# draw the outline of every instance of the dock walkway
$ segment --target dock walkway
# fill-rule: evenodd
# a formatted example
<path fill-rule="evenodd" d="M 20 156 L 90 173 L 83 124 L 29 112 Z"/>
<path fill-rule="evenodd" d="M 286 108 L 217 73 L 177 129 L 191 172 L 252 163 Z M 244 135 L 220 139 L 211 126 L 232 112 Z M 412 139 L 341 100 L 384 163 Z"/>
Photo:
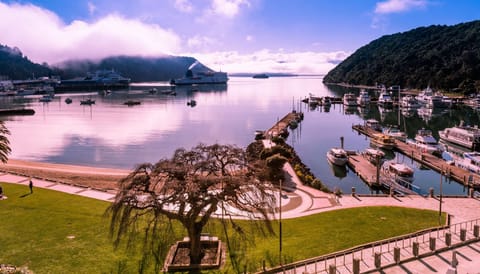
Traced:
<path fill-rule="evenodd" d="M 302 120 L 303 118 L 303 113 L 294 111 L 292 111 L 286 115 L 281 119 L 274 124 L 270 129 L 265 132 L 265 137 L 272 137 L 281 135 L 288 131 L 287 129 L 292 122 L 293 124 L 293 121 L 298 122 Z"/>
<path fill-rule="evenodd" d="M 425 166 L 442 174 L 468 187 L 476 189 L 480 189 L 480 175 L 475 174 L 456 166 L 449 164 L 443 159 L 423 151 L 415 146 L 398 140 L 396 140 L 395 150 L 411 158 Z M 362 134 L 371 137 L 376 131 L 361 125 L 353 125 L 352 128 Z"/>

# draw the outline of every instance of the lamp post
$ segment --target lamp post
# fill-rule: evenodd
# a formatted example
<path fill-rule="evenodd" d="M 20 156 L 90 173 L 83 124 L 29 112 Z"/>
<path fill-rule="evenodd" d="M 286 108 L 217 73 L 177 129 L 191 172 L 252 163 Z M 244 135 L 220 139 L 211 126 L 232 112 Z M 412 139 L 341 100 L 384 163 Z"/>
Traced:
<path fill-rule="evenodd" d="M 280 193 L 279 200 L 279 261 L 281 266 L 282 264 L 282 181 L 280 178 L 279 183 L 279 195 Z"/>
<path fill-rule="evenodd" d="M 442 189 L 443 181 L 442 179 L 443 175 L 443 166 L 440 171 L 440 189 L 439 206 L 439 226 L 441 223 L 442 207 L 442 199 L 443 193 Z"/>

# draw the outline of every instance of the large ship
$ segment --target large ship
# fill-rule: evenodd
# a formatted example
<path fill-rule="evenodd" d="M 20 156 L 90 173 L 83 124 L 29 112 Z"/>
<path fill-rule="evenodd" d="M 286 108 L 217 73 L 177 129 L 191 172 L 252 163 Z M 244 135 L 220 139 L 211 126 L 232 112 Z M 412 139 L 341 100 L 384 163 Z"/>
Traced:
<path fill-rule="evenodd" d="M 455 126 L 450 128 L 447 128 L 439 132 L 440 139 L 462 146 L 471 150 L 480 150 L 480 129 L 477 127 L 465 126 L 461 123 L 459 126 Z"/>
<path fill-rule="evenodd" d="M 214 71 L 200 63 L 197 61 L 191 65 L 186 72 L 185 77 L 177 79 L 173 79 L 169 82 L 173 85 L 183 85 L 204 84 L 226 84 L 228 80 L 227 73 L 223 72 L 218 72 Z"/>
<path fill-rule="evenodd" d="M 111 90 L 128 89 L 130 82 L 130 78 L 123 77 L 118 73 L 113 70 L 99 70 L 94 73 L 87 73 L 87 76 L 66 80 L 62 80 L 55 88 L 55 92 L 78 91 L 92 91 L 107 90 Z"/>

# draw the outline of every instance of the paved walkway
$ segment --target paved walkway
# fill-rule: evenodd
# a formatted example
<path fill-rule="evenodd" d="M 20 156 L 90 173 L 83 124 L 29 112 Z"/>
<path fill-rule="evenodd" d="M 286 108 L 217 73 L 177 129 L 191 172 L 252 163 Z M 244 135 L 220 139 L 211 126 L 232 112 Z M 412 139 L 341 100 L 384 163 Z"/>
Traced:
<path fill-rule="evenodd" d="M 375 196 L 358 196 L 344 195 L 340 197 L 302 185 L 291 166 L 287 163 L 284 168 L 286 175 L 286 181 L 282 197 L 282 218 L 294 218 L 332 210 L 356 207 L 371 206 L 399 206 L 434 210 L 438 210 L 440 204 L 437 198 L 417 196 L 394 197 L 386 196 L 381 197 Z M 453 250 L 448 250 L 440 252 L 404 263 L 383 269 L 383 273 L 446 273 L 452 269 L 451 265 L 452 251 L 456 251 L 459 264 L 457 268 L 458 273 L 480 273 L 480 245 L 477 241 L 460 247 Z M 443 198 L 442 211 L 449 213 L 451 217 L 451 224 L 463 223 L 471 220 L 480 219 L 480 200 L 475 198 Z M 44 188 L 106 201 L 113 201 L 115 194 L 98 190 L 36 178 L 32 178 L 34 187 Z M 298 268 L 288 273 L 328 273 L 326 267 L 332 263 L 328 260 L 323 263 L 323 270 L 318 263 Z M 6 173 L 0 173 L 0 181 L 28 186 L 29 177 Z M 362 271 L 375 271 L 373 259 L 374 248 L 369 254 L 367 250 L 362 256 L 367 259 L 362 260 Z M 344 261 L 337 269 L 335 273 L 352 273 L 352 259 L 349 263 Z M 391 248 L 387 248 L 388 252 L 382 255 L 387 262 L 392 261 Z M 411 252 L 411 245 L 401 253 Z M 439 238 L 438 247 L 446 241 Z M 457 230 L 452 240 L 458 240 Z M 472 234 L 472 225 L 468 233 L 470 239 Z M 425 250 L 429 247 L 420 246 Z"/>

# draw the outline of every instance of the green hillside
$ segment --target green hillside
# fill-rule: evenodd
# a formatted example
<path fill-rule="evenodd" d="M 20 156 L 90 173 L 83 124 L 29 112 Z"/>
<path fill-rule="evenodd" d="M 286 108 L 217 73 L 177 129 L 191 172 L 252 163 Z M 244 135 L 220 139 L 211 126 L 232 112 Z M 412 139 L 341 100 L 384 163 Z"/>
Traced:
<path fill-rule="evenodd" d="M 36 64 L 32 62 L 16 47 L 12 48 L 0 44 L 0 76 L 3 76 L 13 80 L 18 80 L 31 78 L 36 77 L 49 76 L 52 72 L 47 66 L 43 65 Z"/>
<path fill-rule="evenodd" d="M 459 88 L 462 92 L 470 93 L 480 89 L 480 20 L 451 26 L 441 26 L 437 25 L 417 28 L 406 32 L 383 36 L 360 48 L 349 57 L 338 65 L 324 77 L 324 83 L 346 83 L 358 85 L 367 85 L 384 84 L 388 86 L 397 85 L 408 88 L 424 88 L 428 85 L 436 89 L 451 90 Z"/>

